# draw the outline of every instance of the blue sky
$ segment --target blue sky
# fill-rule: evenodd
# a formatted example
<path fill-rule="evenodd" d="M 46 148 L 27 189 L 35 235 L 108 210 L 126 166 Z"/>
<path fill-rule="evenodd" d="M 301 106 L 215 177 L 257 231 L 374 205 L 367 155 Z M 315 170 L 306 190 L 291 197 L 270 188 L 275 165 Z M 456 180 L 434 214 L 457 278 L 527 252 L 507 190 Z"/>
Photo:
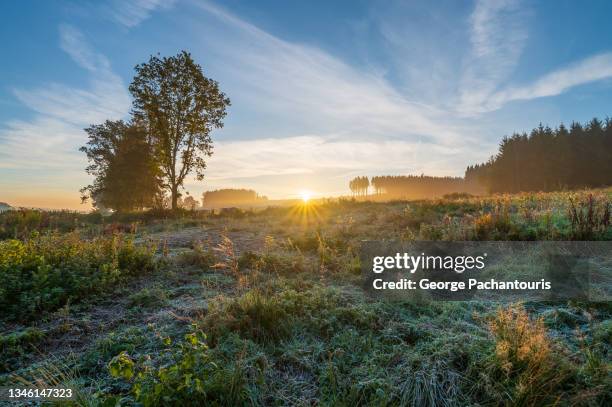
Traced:
<path fill-rule="evenodd" d="M 468 1 L 335 1 L 329 2 L 152 0 L 106 1 L 0 2 L 2 50 L 0 85 L 0 200 L 16 205 L 84 209 L 79 203 L 78 189 L 88 183 L 85 158 L 77 149 L 87 141 L 83 127 L 109 119 L 127 118 L 130 106 L 129 84 L 136 64 L 146 61 L 151 54 L 173 55 L 183 49 L 190 51 L 209 77 L 216 79 L 232 101 L 224 129 L 214 133 L 215 149 L 204 182 L 189 180 L 185 188 L 197 197 L 205 190 L 223 187 L 250 187 L 273 198 L 294 196 L 306 188 L 318 195 L 346 194 L 348 179 L 356 175 L 401 174 L 462 175 L 466 165 L 487 160 L 503 135 L 531 129 L 541 123 L 552 125 L 609 116 L 612 99 L 612 29 L 608 21 L 612 5 L 605 1 L 563 1 L 523 2 L 516 0 Z"/>

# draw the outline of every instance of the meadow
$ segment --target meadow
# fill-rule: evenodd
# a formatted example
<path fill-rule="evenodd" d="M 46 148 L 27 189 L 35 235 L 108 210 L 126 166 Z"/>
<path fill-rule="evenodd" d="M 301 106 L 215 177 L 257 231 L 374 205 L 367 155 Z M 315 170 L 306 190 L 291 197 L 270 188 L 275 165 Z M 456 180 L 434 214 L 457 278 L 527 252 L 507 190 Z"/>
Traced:
<path fill-rule="evenodd" d="M 0 214 L 0 385 L 21 384 L 67 385 L 77 390 L 77 404 L 88 406 L 145 405 L 215 405 L 434 406 L 473 405 L 612 405 L 612 308 L 609 303 L 563 302 L 501 304 L 489 302 L 431 302 L 385 301 L 368 297 L 363 291 L 359 253 L 362 240 L 562 240 L 612 240 L 612 188 L 565 192 L 531 193 L 477 197 L 459 193 L 435 200 L 376 202 L 342 199 L 255 210 L 188 211 L 123 214 L 109 217 L 69 212 L 10 211 Z"/>

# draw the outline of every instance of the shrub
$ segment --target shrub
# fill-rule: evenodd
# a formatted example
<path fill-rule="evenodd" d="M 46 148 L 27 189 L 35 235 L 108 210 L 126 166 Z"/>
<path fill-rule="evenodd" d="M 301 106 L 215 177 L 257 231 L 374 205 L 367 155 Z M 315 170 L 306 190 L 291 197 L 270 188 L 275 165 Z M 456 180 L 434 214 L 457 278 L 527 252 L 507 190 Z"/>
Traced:
<path fill-rule="evenodd" d="M 37 237 L 24 241 L 10 240 L 0 242 L 0 280 L 4 282 L 0 288 L 0 307 L 7 318 L 30 318 L 40 311 L 53 311 L 63 306 L 69 301 L 74 302 L 93 294 L 98 294 L 131 276 L 149 272 L 155 268 L 154 255 L 155 247 L 135 246 L 131 238 L 119 235 L 94 239 L 90 241 L 81 241 L 78 234 L 69 234 L 61 236 L 53 235 Z"/>
<path fill-rule="evenodd" d="M 217 263 L 214 251 L 205 248 L 201 242 L 194 242 L 192 251 L 186 251 L 181 253 L 176 257 L 175 262 L 180 266 L 190 266 L 199 268 L 205 271 Z"/>
<path fill-rule="evenodd" d="M 0 239 L 15 238 L 27 238 L 32 232 L 39 231 L 57 231 L 63 233 L 73 231 L 79 227 L 88 224 L 101 224 L 102 218 L 99 213 L 82 214 L 70 211 L 43 211 L 23 208 L 18 210 L 11 210 L 0 213 Z"/>
<path fill-rule="evenodd" d="M 45 336 L 45 332 L 33 327 L 30 327 L 23 330 L 14 332 L 0 336 L 0 373 L 8 371 L 15 370 L 15 360 L 19 358 L 21 355 L 30 353 L 36 349 L 36 344 L 42 340 Z"/>
<path fill-rule="evenodd" d="M 166 338 L 165 342 L 167 346 L 163 356 L 167 362 L 157 368 L 145 363 L 139 364 L 135 363 L 127 353 L 123 352 L 113 358 L 109 364 L 109 369 L 112 376 L 126 380 L 131 381 L 131 391 L 137 401 L 146 407 L 151 406 L 189 406 L 212 405 L 227 405 L 238 406 L 247 404 L 246 380 L 239 366 L 221 366 L 214 361 L 206 344 L 206 336 L 202 331 L 195 329 L 186 335 L 184 341 L 177 346 L 173 346 L 170 340 Z"/>

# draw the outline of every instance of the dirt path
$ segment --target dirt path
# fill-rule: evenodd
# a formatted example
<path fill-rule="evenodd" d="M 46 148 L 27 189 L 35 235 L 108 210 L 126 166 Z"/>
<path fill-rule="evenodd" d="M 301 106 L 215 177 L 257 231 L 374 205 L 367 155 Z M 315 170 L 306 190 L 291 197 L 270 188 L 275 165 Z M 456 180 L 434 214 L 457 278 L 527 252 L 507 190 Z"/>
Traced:
<path fill-rule="evenodd" d="M 213 247 L 222 242 L 223 236 L 227 236 L 234 244 L 234 248 L 238 254 L 245 251 L 260 251 L 264 247 L 265 237 L 265 233 L 259 230 L 253 231 L 236 231 L 226 230 L 221 226 L 214 226 L 210 227 L 194 227 L 186 228 L 175 231 L 167 231 L 155 233 L 147 235 L 147 239 L 151 239 L 158 242 L 164 242 L 169 248 L 192 248 L 193 244 L 199 242 Z"/>

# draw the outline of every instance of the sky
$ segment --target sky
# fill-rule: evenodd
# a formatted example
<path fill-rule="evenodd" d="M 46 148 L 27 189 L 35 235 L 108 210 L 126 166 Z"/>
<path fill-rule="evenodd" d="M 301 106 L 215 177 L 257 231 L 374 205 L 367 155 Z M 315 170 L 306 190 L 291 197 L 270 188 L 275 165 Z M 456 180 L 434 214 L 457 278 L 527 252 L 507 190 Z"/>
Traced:
<path fill-rule="evenodd" d="M 16 206 L 88 210 L 80 201 L 79 189 L 92 181 L 85 172 L 86 158 L 78 149 L 88 141 L 83 128 L 103 121 L 129 118 L 131 99 L 128 89 L 136 66 L 155 54 L 170 56 L 186 49 L 232 100 L 223 129 L 213 131 L 214 151 L 202 182 L 190 177 L 184 189 L 199 198 L 203 191 L 221 188 L 252 188 L 271 198 L 293 198 L 306 188 L 318 197 L 348 194 L 348 180 L 355 176 L 415 174 L 462 176 L 467 165 L 486 161 L 495 152 L 502 136 L 529 130 L 541 123 L 552 126 L 608 117 L 612 103 L 612 26 L 608 23 L 612 5 L 609 1 L 376 1 L 350 0 L 289 2 L 280 0 L 240 1 L 155 0 L 55 1 L 0 2 L 0 201 Z"/>

